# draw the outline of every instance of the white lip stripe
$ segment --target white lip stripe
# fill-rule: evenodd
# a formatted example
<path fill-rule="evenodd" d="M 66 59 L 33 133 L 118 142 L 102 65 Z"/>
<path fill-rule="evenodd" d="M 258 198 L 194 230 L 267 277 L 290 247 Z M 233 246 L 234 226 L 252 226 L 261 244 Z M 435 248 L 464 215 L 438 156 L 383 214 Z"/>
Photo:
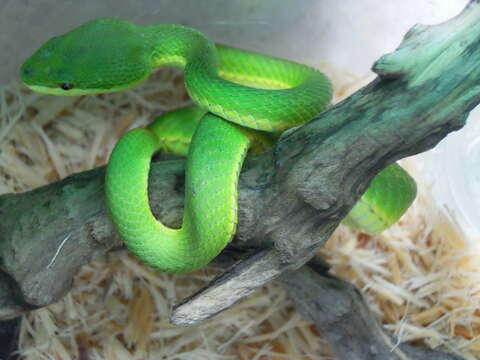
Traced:
<path fill-rule="evenodd" d="M 64 90 L 60 88 L 53 88 L 35 85 L 31 85 L 25 84 L 27 87 L 36 92 L 47 94 L 59 95 L 68 96 L 74 96 L 87 95 L 101 93 L 105 93 L 117 91 L 125 89 L 125 88 L 103 89 L 75 89 L 75 88 L 68 90 Z"/>

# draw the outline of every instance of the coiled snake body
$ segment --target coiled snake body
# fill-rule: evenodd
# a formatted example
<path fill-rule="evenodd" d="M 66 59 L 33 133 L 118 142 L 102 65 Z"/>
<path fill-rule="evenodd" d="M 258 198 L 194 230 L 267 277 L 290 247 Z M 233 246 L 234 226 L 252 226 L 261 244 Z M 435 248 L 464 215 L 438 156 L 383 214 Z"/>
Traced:
<path fill-rule="evenodd" d="M 184 68 L 186 90 L 196 105 L 163 115 L 146 128 L 130 130 L 119 140 L 109 160 L 106 177 L 106 198 L 111 217 L 124 242 L 141 260 L 158 269 L 173 272 L 188 272 L 207 264 L 228 244 L 235 232 L 237 217 L 237 183 L 244 157 L 249 148 L 261 150 L 270 145 L 271 140 L 265 132 L 277 133 L 310 120 L 327 106 L 331 97 L 331 83 L 321 72 L 300 64 L 212 43 L 198 31 L 179 25 L 157 25 L 142 27 L 122 20 L 105 18 L 89 22 L 63 35 L 50 39 L 25 62 L 21 69 L 21 80 L 34 91 L 63 95 L 78 95 L 117 91 L 130 87 L 143 80 L 158 66 L 173 65 Z M 397 165 L 392 165 L 377 175 L 370 187 L 346 218 L 345 223 L 368 232 L 379 232 L 397 221 L 415 197 L 415 184 L 409 175 Z M 186 165 L 184 217 L 181 229 L 171 229 L 156 220 L 150 209 L 147 190 L 151 156 L 160 149 L 188 154 Z"/>

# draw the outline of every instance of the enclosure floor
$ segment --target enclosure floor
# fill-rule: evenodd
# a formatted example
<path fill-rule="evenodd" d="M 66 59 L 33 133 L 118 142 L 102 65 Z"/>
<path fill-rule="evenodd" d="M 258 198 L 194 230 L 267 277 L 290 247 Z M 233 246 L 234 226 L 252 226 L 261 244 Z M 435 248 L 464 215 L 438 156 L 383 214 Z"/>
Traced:
<path fill-rule="evenodd" d="M 189 275 L 172 275 L 156 272 L 140 263 L 126 251 L 112 254 L 94 263 L 84 266 L 76 276 L 73 289 L 61 302 L 26 314 L 19 337 L 22 359 L 87 359 L 115 359 L 323 359 L 332 359 L 327 345 L 311 324 L 303 320 L 290 303 L 283 289 L 273 284 L 265 287 L 224 313 L 198 326 L 178 327 L 169 324 L 168 319 L 172 304 L 203 286 L 215 275 L 216 270 L 208 267 Z M 453 223 L 434 207 L 425 185 L 419 183 L 419 197 L 398 224 L 380 235 L 371 237 L 340 226 L 321 252 L 332 266 L 332 271 L 357 285 L 363 292 L 379 320 L 398 337 L 398 342 L 413 341 L 438 349 L 457 352 L 469 359 L 480 358 L 480 308 L 479 279 L 480 257 L 466 243 Z M 26 190 L 63 178 L 68 175 L 104 164 L 117 138 L 128 129 L 144 125 L 163 112 L 189 104 L 181 73 L 169 68 L 158 72 L 148 81 L 132 90 L 114 94 L 84 97 L 55 97 L 33 94 L 15 82 L 0 89 L 0 193 Z M 336 87 L 335 101 L 338 101 L 365 83 L 369 79 L 357 79 L 346 73 L 326 68 Z M 404 163 L 415 177 L 414 162 Z"/>

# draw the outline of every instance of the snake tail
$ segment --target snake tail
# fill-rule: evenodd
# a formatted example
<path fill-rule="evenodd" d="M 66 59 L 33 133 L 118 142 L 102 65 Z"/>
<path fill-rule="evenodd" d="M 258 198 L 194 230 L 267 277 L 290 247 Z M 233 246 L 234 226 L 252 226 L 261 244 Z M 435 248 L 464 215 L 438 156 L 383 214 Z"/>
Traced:
<path fill-rule="evenodd" d="M 401 167 L 395 163 L 380 171 L 373 179 L 370 185 L 362 196 L 343 220 L 342 223 L 348 226 L 352 227 L 369 234 L 377 234 L 390 227 L 397 222 L 410 206 L 416 197 L 417 187 L 413 178 Z"/>

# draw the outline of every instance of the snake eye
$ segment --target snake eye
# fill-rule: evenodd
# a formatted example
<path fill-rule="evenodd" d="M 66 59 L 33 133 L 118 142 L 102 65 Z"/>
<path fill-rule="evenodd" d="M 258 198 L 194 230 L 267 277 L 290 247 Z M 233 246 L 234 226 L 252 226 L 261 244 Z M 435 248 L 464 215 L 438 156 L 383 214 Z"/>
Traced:
<path fill-rule="evenodd" d="M 61 83 L 60 86 L 63 90 L 69 90 L 73 88 L 74 87 L 73 84 L 69 83 Z"/>
<path fill-rule="evenodd" d="M 33 73 L 33 72 L 31 68 L 26 68 L 23 70 L 23 74 L 25 77 L 29 77 L 34 74 Z"/>

